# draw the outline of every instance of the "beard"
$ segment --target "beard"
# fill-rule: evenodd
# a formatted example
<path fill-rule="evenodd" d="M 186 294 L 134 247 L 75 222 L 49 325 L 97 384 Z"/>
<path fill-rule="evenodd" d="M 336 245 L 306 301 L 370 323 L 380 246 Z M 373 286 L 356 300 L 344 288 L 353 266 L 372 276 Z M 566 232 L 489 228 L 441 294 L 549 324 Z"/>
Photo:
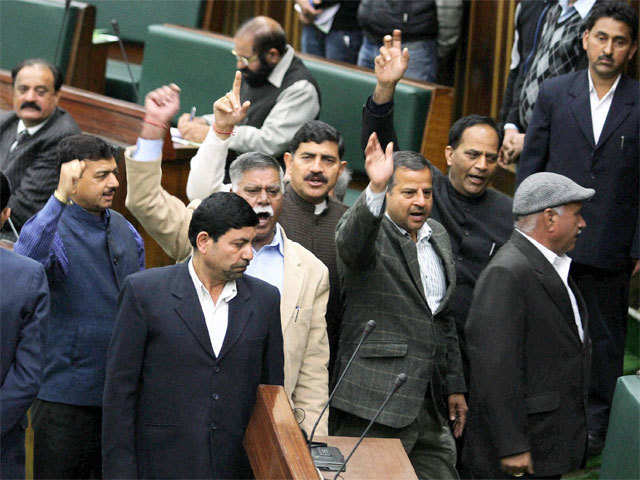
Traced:
<path fill-rule="evenodd" d="M 267 82 L 269 76 L 273 70 L 275 66 L 271 66 L 266 63 L 261 57 L 260 60 L 260 66 L 257 71 L 253 71 L 246 67 L 241 70 L 242 75 L 244 80 L 250 87 L 254 88 L 258 88 L 264 86 Z"/>

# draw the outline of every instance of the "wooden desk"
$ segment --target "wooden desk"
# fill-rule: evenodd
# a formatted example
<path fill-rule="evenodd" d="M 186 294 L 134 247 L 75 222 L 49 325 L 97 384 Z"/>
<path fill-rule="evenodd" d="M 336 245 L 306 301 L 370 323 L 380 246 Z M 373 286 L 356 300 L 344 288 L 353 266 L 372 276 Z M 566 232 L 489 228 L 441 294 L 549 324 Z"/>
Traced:
<path fill-rule="evenodd" d="M 418 480 L 415 472 L 405 452 L 399 439 L 375 438 L 365 438 L 350 460 L 346 467 L 346 471 L 342 473 L 342 479 L 347 480 Z M 359 438 L 355 437 L 317 437 L 317 440 L 338 448 L 346 458 Z M 333 479 L 336 472 L 321 472 L 324 479 Z"/>

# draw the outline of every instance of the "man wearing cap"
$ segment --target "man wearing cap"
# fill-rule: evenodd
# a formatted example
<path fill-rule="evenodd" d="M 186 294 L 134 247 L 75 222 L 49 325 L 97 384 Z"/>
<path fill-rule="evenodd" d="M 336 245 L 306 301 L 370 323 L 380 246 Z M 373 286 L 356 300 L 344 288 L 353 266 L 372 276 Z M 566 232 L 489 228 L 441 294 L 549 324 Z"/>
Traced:
<path fill-rule="evenodd" d="M 573 280 L 568 275 L 572 259 L 566 255 L 586 225 L 581 213 L 582 203 L 594 196 L 595 190 L 584 188 L 560 174 L 545 172 L 529 176 L 518 188 L 514 197 L 515 230 L 510 239 L 492 259 L 478 280 L 465 330 L 470 363 L 469 418 L 463 458 L 475 478 L 501 478 L 526 474 L 554 479 L 581 466 L 587 442 L 586 408 L 588 387 L 590 352 L 585 304 Z"/>

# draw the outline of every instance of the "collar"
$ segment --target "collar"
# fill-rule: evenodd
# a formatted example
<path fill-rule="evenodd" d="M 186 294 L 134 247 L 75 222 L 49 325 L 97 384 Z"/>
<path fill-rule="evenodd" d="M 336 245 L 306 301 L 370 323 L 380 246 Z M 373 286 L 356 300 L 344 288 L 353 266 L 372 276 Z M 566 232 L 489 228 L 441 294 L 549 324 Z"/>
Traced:
<path fill-rule="evenodd" d="M 478 204 L 482 202 L 485 198 L 489 187 L 487 187 L 484 192 L 479 195 L 475 196 L 465 196 L 455 189 L 447 175 L 445 183 L 446 183 L 446 188 L 449 194 L 449 197 L 453 197 L 457 200 L 465 203 L 472 204 Z"/>
<path fill-rule="evenodd" d="M 602 102 L 610 96 L 613 96 L 618 85 L 620 81 L 622 74 L 619 74 L 614 83 L 606 94 L 601 98 L 597 101 Z M 590 95 L 597 95 L 597 94 L 590 71 L 587 67 L 589 90 Z"/>
<path fill-rule="evenodd" d="M 188 262 L 188 269 L 190 276 L 198 294 L 205 294 L 210 296 L 209 292 L 197 275 L 197 274 L 193 265 L 193 255 Z M 218 299 L 218 303 L 222 300 L 228 304 L 237 294 L 237 288 L 235 280 L 231 280 L 226 283 Z"/>
<path fill-rule="evenodd" d="M 429 241 L 432 234 L 432 229 L 428 224 L 426 220 L 423 225 L 417 233 L 417 244 L 424 240 Z M 410 238 L 410 234 L 403 228 L 394 222 L 386 211 L 385 215 L 389 220 L 399 231 L 402 235 Z"/>
<path fill-rule="evenodd" d="M 315 205 L 314 207 L 314 211 L 315 215 L 320 215 L 325 212 L 328 208 L 328 205 L 326 199 L 320 203 Z"/>
<path fill-rule="evenodd" d="M 288 183 L 285 188 L 285 196 L 290 195 L 290 198 L 298 205 L 306 211 L 308 211 L 310 214 L 321 215 L 328 211 L 330 207 L 330 202 L 326 197 L 322 203 L 315 205 L 305 200 L 295 191 L 290 183 Z M 317 211 L 320 206 L 324 206 L 321 211 Z"/>
<path fill-rule="evenodd" d="M 569 5 L 569 0 L 560 0 L 558 2 L 562 9 L 562 12 L 558 20 L 559 22 L 563 20 L 569 16 L 569 13 L 572 8 L 576 10 L 582 20 L 588 15 L 596 0 L 576 0 L 573 5 Z"/>
<path fill-rule="evenodd" d="M 536 247 L 556 270 L 560 274 L 563 281 L 567 281 L 569 271 L 572 260 L 569 256 L 565 254 L 561 256 L 559 256 L 554 252 L 549 249 L 521 230 L 516 228 L 515 230 L 519 232 L 522 235 Z"/>
<path fill-rule="evenodd" d="M 276 223 L 274 235 L 272 241 L 268 244 L 264 245 L 260 250 L 261 251 L 268 248 L 273 249 L 277 249 L 281 256 L 284 257 L 284 244 L 281 226 L 277 223 Z"/>
<path fill-rule="evenodd" d="M 19 120 L 17 128 L 17 134 L 19 135 L 22 131 L 27 130 L 27 131 L 31 137 L 32 136 L 36 134 L 48 121 L 53 115 L 53 114 L 46 119 L 40 123 L 34 126 L 30 127 L 26 127 L 22 119 Z"/>
<path fill-rule="evenodd" d="M 285 75 L 290 66 L 294 56 L 294 50 L 290 45 L 286 45 L 286 50 L 284 54 L 281 59 L 272 71 L 268 77 L 268 81 L 277 88 L 281 86 Z"/>
<path fill-rule="evenodd" d="M 75 218 L 86 223 L 98 226 L 105 227 L 109 225 L 110 219 L 111 214 L 108 208 L 104 210 L 103 215 L 99 216 L 93 214 L 88 211 L 75 203 L 71 203 L 67 208 L 68 212 Z"/>

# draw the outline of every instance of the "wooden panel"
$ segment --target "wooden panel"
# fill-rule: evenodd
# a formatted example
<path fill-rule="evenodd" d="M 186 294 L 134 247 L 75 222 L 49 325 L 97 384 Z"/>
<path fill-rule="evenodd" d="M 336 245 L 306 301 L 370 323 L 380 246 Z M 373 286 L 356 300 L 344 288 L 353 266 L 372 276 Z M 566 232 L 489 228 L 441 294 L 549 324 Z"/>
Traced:
<path fill-rule="evenodd" d="M 256 479 L 313 479 L 318 477 L 306 443 L 301 431 L 296 422 L 286 394 L 282 386 L 264 385 L 259 385 L 255 406 L 245 434 L 244 445 Z"/>
<path fill-rule="evenodd" d="M 340 475 L 343 480 L 356 480 L 360 479 L 375 480 L 417 480 L 416 474 L 399 439 L 377 438 L 365 438 L 348 463 L 345 472 Z M 338 447 L 345 457 L 350 453 L 359 438 L 353 437 L 317 437 L 317 441 L 326 442 L 331 446 Z M 335 472 L 322 472 L 324 479 L 333 479 Z"/>

